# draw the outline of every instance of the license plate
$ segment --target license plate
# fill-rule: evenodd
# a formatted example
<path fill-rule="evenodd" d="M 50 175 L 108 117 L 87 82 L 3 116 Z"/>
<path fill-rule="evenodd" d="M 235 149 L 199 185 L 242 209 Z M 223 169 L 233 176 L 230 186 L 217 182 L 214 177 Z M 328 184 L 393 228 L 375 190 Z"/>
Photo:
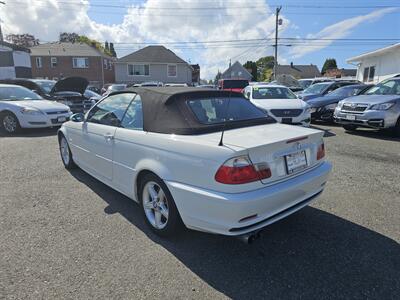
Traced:
<path fill-rule="evenodd" d="M 282 123 L 285 124 L 292 124 L 292 118 L 282 118 Z"/>
<path fill-rule="evenodd" d="M 352 121 L 356 120 L 356 116 L 354 115 L 346 115 L 346 119 L 348 120 L 352 120 Z"/>
<path fill-rule="evenodd" d="M 287 171 L 288 174 L 291 174 L 307 167 L 307 162 L 306 155 L 305 151 L 300 151 L 302 152 L 299 152 L 288 155 L 285 156 Z"/>
<path fill-rule="evenodd" d="M 57 120 L 59 123 L 64 122 L 67 120 L 66 117 L 58 117 Z"/>

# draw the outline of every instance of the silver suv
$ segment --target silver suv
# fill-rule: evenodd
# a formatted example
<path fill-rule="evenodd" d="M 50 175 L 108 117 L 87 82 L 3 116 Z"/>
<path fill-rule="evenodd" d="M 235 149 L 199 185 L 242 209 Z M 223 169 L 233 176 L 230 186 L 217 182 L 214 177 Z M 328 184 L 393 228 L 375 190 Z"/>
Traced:
<path fill-rule="evenodd" d="M 335 121 L 343 126 L 347 131 L 355 130 L 359 127 L 365 127 L 377 129 L 393 129 L 396 134 L 400 137 L 400 78 L 391 78 L 384 81 L 371 88 L 363 95 L 347 98 L 339 102 L 335 110 L 334 115 Z"/>

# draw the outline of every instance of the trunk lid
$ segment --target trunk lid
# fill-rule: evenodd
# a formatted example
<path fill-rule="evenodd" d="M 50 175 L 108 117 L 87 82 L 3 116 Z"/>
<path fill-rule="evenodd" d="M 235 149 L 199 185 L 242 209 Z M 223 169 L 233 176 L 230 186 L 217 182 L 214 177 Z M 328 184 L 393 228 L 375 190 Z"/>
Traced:
<path fill-rule="evenodd" d="M 307 128 L 281 124 L 269 124 L 250 127 L 228 130 L 224 134 L 223 142 L 224 146 L 236 151 L 238 155 L 248 155 L 253 164 L 267 163 L 273 175 L 269 178 L 262 180 L 262 184 L 267 184 L 301 174 L 321 162 L 317 160 L 317 151 L 319 146 L 322 142 L 323 135 L 323 131 Z M 299 153 L 305 154 L 305 166 L 292 172 L 288 170 L 287 156 Z M 221 133 L 203 134 L 203 138 L 218 144 Z"/>

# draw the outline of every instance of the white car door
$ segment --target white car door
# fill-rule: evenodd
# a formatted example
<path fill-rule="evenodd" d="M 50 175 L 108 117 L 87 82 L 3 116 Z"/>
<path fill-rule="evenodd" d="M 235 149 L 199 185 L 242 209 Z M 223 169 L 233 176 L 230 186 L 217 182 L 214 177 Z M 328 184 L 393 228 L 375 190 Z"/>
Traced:
<path fill-rule="evenodd" d="M 141 97 L 137 94 L 136 96 L 129 106 L 120 125 L 115 134 L 113 159 L 114 163 L 113 167 L 114 169 L 113 186 L 126 195 L 135 199 L 134 184 L 137 172 L 136 167 L 139 160 L 146 156 L 146 152 L 148 149 L 144 146 L 148 138 L 146 132 L 143 131 L 143 116 Z"/>
<path fill-rule="evenodd" d="M 131 93 L 123 93 L 107 97 L 90 110 L 85 123 L 82 127 L 82 138 L 84 146 L 90 153 L 88 159 L 85 163 L 96 175 L 109 182 L 111 182 L 113 177 L 113 153 L 115 132 L 118 126 L 120 126 L 122 119 L 127 109 L 135 94 Z"/>

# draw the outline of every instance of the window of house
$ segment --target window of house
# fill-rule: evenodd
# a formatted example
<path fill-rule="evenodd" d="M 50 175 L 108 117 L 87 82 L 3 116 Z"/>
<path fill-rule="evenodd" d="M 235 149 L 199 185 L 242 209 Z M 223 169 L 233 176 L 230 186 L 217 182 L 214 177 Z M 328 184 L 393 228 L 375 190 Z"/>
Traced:
<path fill-rule="evenodd" d="M 128 65 L 128 75 L 133 76 L 149 76 L 149 65 L 130 65 L 132 64 Z"/>
<path fill-rule="evenodd" d="M 177 75 L 177 65 L 168 65 L 167 73 L 168 77 L 176 77 Z"/>
<path fill-rule="evenodd" d="M 73 60 L 73 68 L 89 68 L 89 59 L 87 58 L 80 58 L 74 57 Z"/>
<path fill-rule="evenodd" d="M 57 65 L 57 58 L 55 57 L 51 57 L 51 68 L 55 68 Z"/>
<path fill-rule="evenodd" d="M 363 82 L 370 82 L 374 80 L 375 72 L 375 66 L 372 66 L 364 68 L 363 78 Z"/>
<path fill-rule="evenodd" d="M 104 69 L 108 69 L 108 64 L 107 59 L 103 59 Z"/>
<path fill-rule="evenodd" d="M 109 69 L 112 70 L 112 61 L 111 60 L 107 61 L 109 62 Z"/>
<path fill-rule="evenodd" d="M 42 58 L 40 57 L 36 57 L 35 59 L 36 63 L 36 67 L 38 68 L 42 68 Z"/>

